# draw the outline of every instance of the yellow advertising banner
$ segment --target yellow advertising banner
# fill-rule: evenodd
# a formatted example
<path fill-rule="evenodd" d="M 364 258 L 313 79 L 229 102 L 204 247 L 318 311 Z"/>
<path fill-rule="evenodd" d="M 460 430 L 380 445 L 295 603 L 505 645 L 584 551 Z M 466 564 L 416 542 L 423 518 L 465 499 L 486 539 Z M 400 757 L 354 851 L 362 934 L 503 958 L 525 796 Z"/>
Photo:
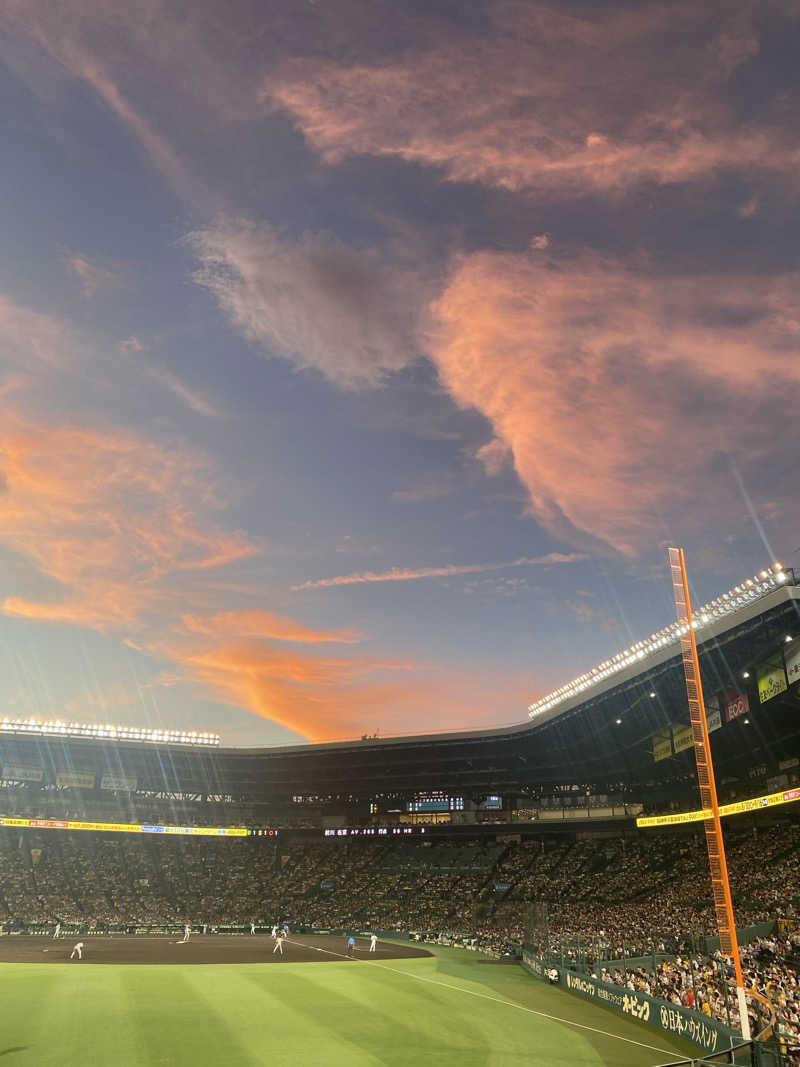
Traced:
<path fill-rule="evenodd" d="M 724 817 L 789 803 L 800 800 L 800 787 L 748 799 L 720 806 L 719 811 L 720 816 Z M 648 828 L 702 821 L 712 816 L 711 810 L 700 810 L 681 813 L 637 818 L 636 822 L 637 828 Z"/>
<path fill-rule="evenodd" d="M 788 685 L 783 664 L 763 664 L 757 668 L 757 673 L 759 700 L 762 704 L 787 690 Z"/>
<path fill-rule="evenodd" d="M 648 828 L 689 823 L 701 821 L 712 816 L 710 811 L 697 810 L 695 811 L 657 816 L 641 817 L 637 817 L 635 825 L 639 828 Z"/>
<path fill-rule="evenodd" d="M 77 831 L 178 834 L 204 836 L 246 837 L 249 832 L 247 827 L 194 827 L 120 823 L 88 822 L 61 820 L 48 820 L 8 817 L 2 816 L 0 820 L 0 826 L 8 826 L 41 829 L 59 829 Z"/>
<path fill-rule="evenodd" d="M 672 727 L 672 734 L 675 753 L 691 748 L 693 745 L 693 738 L 691 726 L 683 724 L 677 724 Z"/>
<path fill-rule="evenodd" d="M 653 735 L 652 740 L 653 754 L 653 758 L 655 762 L 671 757 L 672 753 L 672 737 L 670 731 Z"/>

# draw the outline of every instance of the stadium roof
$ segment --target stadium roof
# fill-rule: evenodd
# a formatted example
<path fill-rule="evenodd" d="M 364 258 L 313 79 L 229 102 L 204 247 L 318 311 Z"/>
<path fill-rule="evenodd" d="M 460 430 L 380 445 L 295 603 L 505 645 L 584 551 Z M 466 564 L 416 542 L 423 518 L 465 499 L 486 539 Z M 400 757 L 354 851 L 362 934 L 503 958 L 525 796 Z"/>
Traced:
<path fill-rule="evenodd" d="M 689 720 L 679 649 L 668 645 L 608 676 L 587 692 L 574 694 L 528 723 L 495 729 L 262 749 L 197 748 L 12 734 L 0 736 L 0 759 L 6 779 L 10 768 L 41 768 L 43 781 L 66 781 L 69 774 L 93 774 L 98 788 L 102 777 L 136 779 L 136 789 L 209 794 L 276 802 L 298 795 L 370 795 L 431 790 L 475 794 L 482 792 L 511 794 L 568 783 L 633 784 L 691 774 L 692 747 L 655 763 L 652 736 Z M 744 774 L 755 762 L 775 766 L 788 756 L 800 755 L 799 684 L 760 706 L 755 688 L 755 665 L 771 659 L 782 662 L 787 636 L 800 635 L 800 589 L 790 581 L 706 628 L 701 635 L 700 660 L 707 699 L 728 688 L 749 692 L 751 715 L 729 722 L 712 735 L 715 758 L 724 775 Z M 746 681 L 741 675 L 752 669 L 753 677 Z"/>

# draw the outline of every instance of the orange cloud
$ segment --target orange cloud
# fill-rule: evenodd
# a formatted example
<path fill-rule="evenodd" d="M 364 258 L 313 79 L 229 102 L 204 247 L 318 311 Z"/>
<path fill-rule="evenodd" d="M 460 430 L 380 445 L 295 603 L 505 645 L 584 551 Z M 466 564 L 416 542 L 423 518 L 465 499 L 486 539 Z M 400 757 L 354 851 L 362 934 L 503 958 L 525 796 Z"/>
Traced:
<path fill-rule="evenodd" d="M 721 493 L 711 468 L 722 451 L 754 458 L 769 454 L 775 443 L 752 416 L 755 403 L 776 403 L 776 393 L 800 385 L 800 361 L 791 357 L 800 342 L 800 273 L 776 277 L 734 275 L 673 277 L 654 274 L 646 262 L 625 263 L 590 255 L 548 261 L 540 256 L 482 253 L 460 258 L 441 297 L 433 305 L 427 345 L 444 384 L 459 404 L 479 410 L 491 421 L 496 437 L 511 450 L 516 470 L 529 492 L 533 514 L 552 531 L 580 546 L 592 537 L 627 553 L 663 533 L 660 508 L 668 503 L 673 511 L 702 506 L 706 515 L 711 495 Z M 737 506 L 728 498 L 719 515 Z"/>
<path fill-rule="evenodd" d="M 210 690 L 220 701 L 248 710 L 297 732 L 312 741 L 349 738 L 378 729 L 382 734 L 476 727 L 496 721 L 498 705 L 509 707 L 509 718 L 530 696 L 525 684 L 518 679 L 506 680 L 506 688 L 488 685 L 486 681 L 463 671 L 444 672 L 410 662 L 377 660 L 366 656 L 322 657 L 252 641 L 241 641 L 200 648 L 164 648 L 160 651 L 178 663 L 186 676 Z"/>
<path fill-rule="evenodd" d="M 293 591 L 367 583 L 376 583 L 418 580 L 435 577 L 447 577 L 486 572 L 503 569 L 531 566 L 552 565 L 576 562 L 587 558 L 579 553 L 564 554 L 558 553 L 551 553 L 538 557 L 522 557 L 512 561 L 497 563 L 450 565 L 412 569 L 395 568 L 382 572 L 365 572 L 307 581 L 291 587 Z"/>
<path fill-rule="evenodd" d="M 110 583 L 92 583 L 92 589 L 82 591 L 82 601 L 52 602 L 37 602 L 18 597 L 6 597 L 1 604 L 3 613 L 7 616 L 49 622 L 67 623 L 101 631 L 111 625 L 122 626 L 131 625 L 148 602 L 145 596 L 132 595 L 131 590 L 123 585 L 110 588 Z"/>
<path fill-rule="evenodd" d="M 346 66 L 326 59 L 289 60 L 265 84 L 264 93 L 291 113 L 308 141 L 327 162 L 336 163 L 351 154 L 391 156 L 440 169 L 448 179 L 518 190 L 544 190 L 561 195 L 622 190 L 643 182 L 667 183 L 697 181 L 722 170 L 780 172 L 794 182 L 800 155 L 793 133 L 778 120 L 756 127 L 740 122 L 735 106 L 726 104 L 726 79 L 759 51 L 745 8 L 725 3 L 649 5 L 638 10 L 595 12 L 584 18 L 557 13 L 550 5 L 499 3 L 490 8 L 495 24 L 478 38 L 458 35 L 434 48 L 407 52 L 394 61 Z"/>
<path fill-rule="evenodd" d="M 203 572 L 252 556 L 257 550 L 242 534 L 225 532 L 209 521 L 208 514 L 220 510 L 209 475 L 198 458 L 143 441 L 134 435 L 70 427 L 44 427 L 6 413 L 0 439 L 0 472 L 5 488 L 0 497 L 0 540 L 56 585 L 56 597 L 43 603 L 9 594 L 2 607 L 8 614 L 48 620 L 69 621 L 98 628 L 134 624 L 168 596 L 169 580 L 177 574 Z"/>
<path fill-rule="evenodd" d="M 180 618 L 187 632 L 222 638 L 249 637 L 307 644 L 332 643 L 352 644 L 361 640 L 361 635 L 356 632 L 344 630 L 324 631 L 314 630 L 292 619 L 265 610 L 234 610 L 207 616 L 185 614 Z"/>

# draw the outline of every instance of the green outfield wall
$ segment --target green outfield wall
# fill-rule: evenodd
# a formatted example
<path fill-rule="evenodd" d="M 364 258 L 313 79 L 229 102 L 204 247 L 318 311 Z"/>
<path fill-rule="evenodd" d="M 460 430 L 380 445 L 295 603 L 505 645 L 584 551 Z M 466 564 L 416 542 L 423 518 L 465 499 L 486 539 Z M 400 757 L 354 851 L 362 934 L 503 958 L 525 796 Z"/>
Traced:
<path fill-rule="evenodd" d="M 742 1034 L 696 1011 L 638 992 L 633 992 L 619 986 L 605 983 L 591 977 L 552 965 L 524 950 L 522 964 L 535 977 L 561 986 L 571 992 L 604 1005 L 612 1010 L 694 1043 L 707 1055 L 723 1051 L 742 1043 Z M 548 976 L 554 971 L 558 973 L 557 981 Z"/>

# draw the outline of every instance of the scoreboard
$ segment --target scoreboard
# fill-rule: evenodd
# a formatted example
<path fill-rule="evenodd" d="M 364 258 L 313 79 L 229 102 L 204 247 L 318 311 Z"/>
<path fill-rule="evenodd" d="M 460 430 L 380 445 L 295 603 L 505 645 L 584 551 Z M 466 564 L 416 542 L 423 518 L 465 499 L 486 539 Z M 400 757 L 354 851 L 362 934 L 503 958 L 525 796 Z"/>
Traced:
<path fill-rule="evenodd" d="M 322 830 L 323 838 L 387 838 L 391 837 L 420 836 L 426 834 L 426 826 L 392 826 L 390 827 L 364 827 L 342 828 L 329 828 Z"/>

